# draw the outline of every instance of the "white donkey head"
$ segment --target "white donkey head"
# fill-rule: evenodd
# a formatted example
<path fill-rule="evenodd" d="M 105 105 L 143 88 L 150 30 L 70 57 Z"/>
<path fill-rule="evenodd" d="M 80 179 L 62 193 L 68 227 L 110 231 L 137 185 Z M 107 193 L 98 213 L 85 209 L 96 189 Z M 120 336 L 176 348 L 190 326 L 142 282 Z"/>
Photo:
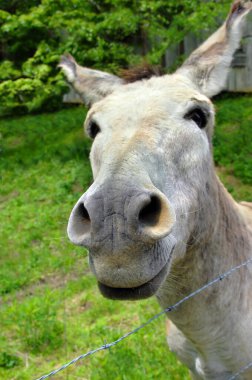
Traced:
<path fill-rule="evenodd" d="M 214 108 L 209 98 L 222 90 L 225 84 L 232 57 L 239 44 L 243 17 L 252 9 L 252 1 L 235 1 L 224 25 L 190 56 L 180 69 L 173 74 L 141 80 L 131 83 L 113 75 L 79 66 L 71 56 L 64 56 L 60 64 L 69 82 L 90 108 L 85 124 L 86 133 L 94 140 L 90 156 L 94 180 L 93 184 L 78 201 L 71 214 L 68 227 L 69 238 L 74 243 L 88 248 L 91 268 L 97 279 L 102 294 L 113 299 L 135 299 L 148 297 L 156 293 L 169 274 L 170 266 L 184 258 L 188 249 L 209 239 L 214 229 L 214 221 L 218 212 L 216 202 L 218 188 L 213 167 L 211 139 L 214 125 Z"/>

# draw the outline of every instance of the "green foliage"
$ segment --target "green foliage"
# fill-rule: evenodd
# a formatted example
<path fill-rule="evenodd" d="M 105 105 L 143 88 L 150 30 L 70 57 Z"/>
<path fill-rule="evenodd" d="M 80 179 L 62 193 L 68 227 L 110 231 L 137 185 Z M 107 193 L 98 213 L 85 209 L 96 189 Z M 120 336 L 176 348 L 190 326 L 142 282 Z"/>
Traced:
<path fill-rule="evenodd" d="M 59 101 L 61 98 L 62 90 L 67 88 L 66 87 L 65 83 L 59 74 L 51 78 L 47 78 L 47 82 L 45 84 L 42 77 L 51 70 L 47 65 L 38 65 L 33 73 L 33 77 L 20 78 L 14 81 L 10 80 L 6 80 L 0 84 L 0 114 L 11 114 L 13 110 L 23 112 L 30 112 L 39 110 L 47 101 L 48 103 L 45 107 L 48 111 L 53 109 L 57 106 Z M 29 62 L 24 69 L 24 71 L 29 72 Z"/>
<path fill-rule="evenodd" d="M 14 113 L 34 112 L 41 109 L 50 110 L 60 107 L 62 95 L 66 90 L 62 76 L 58 73 L 57 64 L 62 54 L 68 52 L 74 55 L 79 62 L 85 65 L 115 72 L 120 68 L 124 68 L 141 60 L 143 56 L 152 63 L 161 63 L 166 48 L 175 43 L 179 43 L 188 32 L 199 32 L 204 24 L 204 30 L 210 31 L 215 25 L 218 17 L 222 18 L 228 7 L 230 1 L 226 0 L 221 4 L 214 1 L 203 2 L 199 0 L 190 0 L 181 2 L 162 0 L 98 0 L 94 1 L 86 0 L 0 0 L 0 37 L 1 43 L 0 84 L 0 115 L 7 115 Z"/>
<path fill-rule="evenodd" d="M 0 66 L 0 81 L 8 80 L 9 79 L 14 80 L 20 77 L 22 72 L 16 69 L 15 70 L 14 64 L 13 62 L 6 60 L 2 62 L 2 63 Z"/>
<path fill-rule="evenodd" d="M 21 0 L 23 1 L 17 0 L 0 0 L 0 9 L 7 11 L 12 14 L 14 13 L 18 13 L 19 14 L 23 12 L 28 12 L 31 7 L 39 5 L 41 2 L 41 0 Z"/>

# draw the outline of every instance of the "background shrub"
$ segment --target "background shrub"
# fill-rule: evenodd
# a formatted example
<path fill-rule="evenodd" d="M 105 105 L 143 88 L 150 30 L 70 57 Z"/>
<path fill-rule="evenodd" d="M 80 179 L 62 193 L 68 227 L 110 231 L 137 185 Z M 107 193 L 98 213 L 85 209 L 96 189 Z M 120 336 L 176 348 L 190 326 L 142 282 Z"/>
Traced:
<path fill-rule="evenodd" d="M 199 0 L 193 0 L 180 2 L 173 0 L 100 0 L 22 0 L 0 0 L 0 105 L 0 116 L 19 113 L 33 112 L 56 109 L 61 106 L 62 95 L 66 90 L 66 85 L 57 67 L 60 56 L 65 52 L 73 54 L 79 62 L 88 66 L 116 72 L 121 68 L 137 63 L 143 58 L 155 64 L 162 63 L 162 58 L 168 46 L 180 42 L 188 32 L 197 32 L 215 27 L 219 16 L 223 19 L 223 14 L 227 12 L 230 1 L 226 0 L 220 4 L 213 1 L 203 2 Z"/>

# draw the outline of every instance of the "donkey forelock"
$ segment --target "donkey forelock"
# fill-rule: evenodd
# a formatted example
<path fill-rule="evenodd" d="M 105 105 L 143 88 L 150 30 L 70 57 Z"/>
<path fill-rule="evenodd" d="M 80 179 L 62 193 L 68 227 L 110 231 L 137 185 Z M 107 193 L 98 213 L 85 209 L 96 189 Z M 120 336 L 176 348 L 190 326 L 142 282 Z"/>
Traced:
<path fill-rule="evenodd" d="M 126 70 L 121 70 L 120 72 L 120 76 L 125 82 L 126 83 L 132 83 L 141 80 L 145 79 L 149 79 L 154 76 L 154 77 L 161 76 L 165 74 L 163 69 L 159 66 L 154 66 L 147 63 L 144 63 L 140 65 Z"/>

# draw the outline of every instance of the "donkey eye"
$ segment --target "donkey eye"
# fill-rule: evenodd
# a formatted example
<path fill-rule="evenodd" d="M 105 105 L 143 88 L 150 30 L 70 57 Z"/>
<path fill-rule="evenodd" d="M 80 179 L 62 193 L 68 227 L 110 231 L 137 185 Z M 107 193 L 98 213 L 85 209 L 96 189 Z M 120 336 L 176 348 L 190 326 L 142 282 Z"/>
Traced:
<path fill-rule="evenodd" d="M 87 131 L 89 136 L 93 139 L 95 139 L 96 135 L 101 131 L 100 128 L 96 122 L 92 121 L 90 123 Z"/>
<path fill-rule="evenodd" d="M 200 108 L 196 108 L 190 111 L 185 115 L 185 119 L 191 120 L 195 122 L 201 130 L 202 129 L 207 125 L 207 116 L 205 112 Z"/>

